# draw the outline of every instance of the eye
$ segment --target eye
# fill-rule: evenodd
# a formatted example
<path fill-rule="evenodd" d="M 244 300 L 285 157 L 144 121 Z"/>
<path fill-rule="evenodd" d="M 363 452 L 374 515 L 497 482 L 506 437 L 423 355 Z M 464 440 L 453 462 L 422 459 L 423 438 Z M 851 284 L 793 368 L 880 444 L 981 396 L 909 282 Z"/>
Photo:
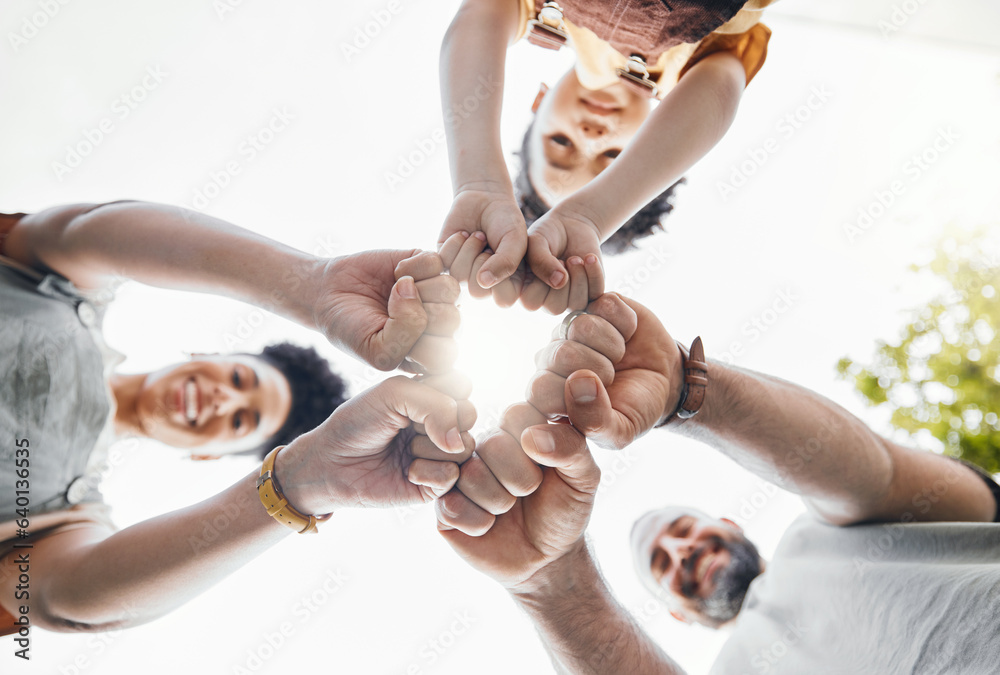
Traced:
<path fill-rule="evenodd" d="M 232 420 L 232 424 L 234 431 L 238 431 L 241 427 L 243 423 L 243 415 L 242 411 L 237 411 L 233 416 Z"/>
<path fill-rule="evenodd" d="M 620 155 L 621 151 L 617 149 L 611 149 L 613 150 L 608 150 L 603 153 L 603 156 L 611 159 L 615 159 Z"/>
<path fill-rule="evenodd" d="M 670 557 L 661 549 L 657 549 L 652 555 L 650 567 L 655 576 L 658 575 L 662 577 L 670 566 Z"/>
<path fill-rule="evenodd" d="M 690 518 L 685 518 L 681 523 L 675 534 L 675 536 L 679 538 L 683 538 L 689 536 L 692 530 L 693 526 L 693 520 Z"/>
<path fill-rule="evenodd" d="M 234 386 L 238 389 L 240 389 L 242 380 L 238 371 L 238 368 L 234 368 L 232 376 L 232 382 Z"/>
<path fill-rule="evenodd" d="M 572 141 L 566 136 L 562 134 L 556 134 L 550 137 L 550 141 L 564 147 L 573 147 Z"/>

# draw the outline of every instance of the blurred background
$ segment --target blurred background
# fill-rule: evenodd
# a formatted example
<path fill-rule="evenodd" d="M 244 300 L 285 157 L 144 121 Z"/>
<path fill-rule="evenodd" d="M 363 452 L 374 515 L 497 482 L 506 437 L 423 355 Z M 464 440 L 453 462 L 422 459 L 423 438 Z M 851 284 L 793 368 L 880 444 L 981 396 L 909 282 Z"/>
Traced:
<path fill-rule="evenodd" d="M 988 1 L 781 0 L 764 17 L 773 32 L 767 63 L 746 92 L 736 121 L 723 141 L 689 173 L 663 232 L 626 255 L 605 259 L 609 286 L 650 306 L 677 339 L 704 338 L 709 356 L 791 380 L 826 395 L 886 433 L 953 454 L 996 447 L 998 219 L 1000 164 L 1000 6 Z M 459 1 L 363 0 L 354 3 L 179 0 L 168 2 L 6 0 L 0 8 L 0 212 L 27 211 L 64 203 L 138 199 L 191 206 L 317 255 L 333 256 L 373 248 L 433 247 L 451 198 L 437 79 L 438 46 Z M 317 537 L 291 537 L 206 593 L 160 621 L 125 631 L 90 636 L 32 632 L 31 663 L 0 653 L 0 671 L 14 673 L 265 673 L 482 674 L 550 672 L 549 662 L 529 622 L 496 584 L 472 571 L 437 536 L 430 506 L 410 509 L 338 512 Z M 706 673 L 726 635 L 677 623 L 638 585 L 626 545 L 632 521 L 650 508 L 677 502 L 731 517 L 769 556 L 786 526 L 804 511 L 799 499 L 763 483 L 705 446 L 653 432 L 620 454 L 597 450 L 604 476 L 589 535 L 611 587 L 640 624 L 690 673 Z M 383 378 L 296 325 L 232 301 L 125 284 L 104 325 L 109 343 L 129 356 L 122 368 L 136 373 L 186 358 L 188 352 L 252 351 L 282 339 L 317 346 L 360 391 Z M 522 394 L 557 318 L 465 298 L 459 366 L 475 380 L 481 431 Z M 255 468 L 248 457 L 193 464 L 178 451 L 148 442 L 126 442 L 114 449 L 104 491 L 120 527 L 205 499 Z M 502 140 L 511 151 L 519 146 L 539 82 L 554 83 L 573 58 L 520 44 L 509 51 Z M 958 376 L 979 378 L 976 392 L 964 392 Z M 923 383 L 936 377 L 945 383 L 938 391 Z"/>

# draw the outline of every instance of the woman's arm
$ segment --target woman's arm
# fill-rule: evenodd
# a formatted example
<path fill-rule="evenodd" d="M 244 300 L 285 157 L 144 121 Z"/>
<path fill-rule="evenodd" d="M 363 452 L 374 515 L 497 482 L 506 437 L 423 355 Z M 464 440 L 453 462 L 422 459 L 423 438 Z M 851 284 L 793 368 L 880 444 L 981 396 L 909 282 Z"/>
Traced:
<path fill-rule="evenodd" d="M 18 549 L 0 562 L 3 567 L 12 566 L 20 553 L 30 556 L 30 596 L 14 602 L 17 574 L 0 575 L 0 598 L 11 611 L 18 603 L 28 606 L 31 625 L 55 631 L 102 631 L 144 623 L 179 607 L 284 538 L 291 531 L 267 515 L 256 494 L 255 475 L 250 475 L 220 494 L 195 506 L 139 523 L 116 534 L 100 525 L 68 530 L 35 542 L 32 549 Z"/>
<path fill-rule="evenodd" d="M 332 259 L 317 258 L 211 216 L 173 206 L 136 202 L 55 207 L 23 218 L 10 233 L 5 250 L 11 258 L 37 269 L 56 271 L 83 288 L 93 288 L 117 278 L 131 279 L 154 286 L 222 295 L 253 304 L 323 333 L 333 344 L 384 371 L 396 368 L 407 354 L 429 371 L 448 370 L 455 357 L 448 327 L 458 311 L 452 306 L 460 292 L 454 280 L 439 275 L 444 267 L 438 255 L 415 250 L 366 252 Z"/>
<path fill-rule="evenodd" d="M 219 494 L 198 504 L 136 524 L 116 533 L 98 525 L 68 531 L 41 540 L 30 549 L 18 549 L 0 562 L 0 603 L 12 613 L 23 604 L 33 625 L 57 631 L 100 631 L 148 622 L 184 604 L 284 538 L 291 530 L 269 516 L 257 493 L 256 471 Z M 468 432 L 475 418 L 468 414 L 467 387 L 459 383 L 447 394 L 427 384 L 397 375 L 342 404 L 321 426 L 295 440 L 277 454 L 274 470 L 287 501 L 303 514 L 320 514 L 360 506 L 373 507 L 428 502 L 450 490 L 459 477 L 458 463 L 470 457 L 475 444 Z M 15 572 L 18 554 L 30 555 L 30 598 L 16 595 L 19 574 Z M 416 436 L 409 428 L 415 423 L 423 424 L 427 435 Z M 279 581 L 261 579 L 262 588 Z M 294 574 L 294 561 L 286 572 Z"/>
<path fill-rule="evenodd" d="M 154 286 L 224 295 L 265 307 L 307 326 L 316 328 L 313 313 L 318 276 L 325 261 L 211 216 L 173 206 L 130 201 L 99 205 L 90 204 L 55 207 L 25 217 L 9 235 L 6 253 L 16 260 L 34 268 L 54 270 L 81 288 L 96 288 L 118 278 L 130 279 Z"/>

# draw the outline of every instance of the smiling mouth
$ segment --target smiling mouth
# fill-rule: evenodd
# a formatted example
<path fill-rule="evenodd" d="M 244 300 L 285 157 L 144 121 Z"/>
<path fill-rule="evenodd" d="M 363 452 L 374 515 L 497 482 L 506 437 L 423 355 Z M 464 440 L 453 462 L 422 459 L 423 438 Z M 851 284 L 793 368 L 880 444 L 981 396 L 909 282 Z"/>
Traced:
<path fill-rule="evenodd" d="M 622 108 L 614 103 L 605 102 L 587 98 L 581 98 L 580 101 L 590 113 L 601 116 L 606 116 L 618 113 Z"/>
<path fill-rule="evenodd" d="M 183 391 L 184 397 L 184 416 L 189 425 L 193 427 L 196 423 L 199 410 L 199 397 L 197 387 L 193 378 L 185 382 Z"/>
<path fill-rule="evenodd" d="M 687 573 L 687 580 L 682 583 L 682 594 L 688 597 L 703 596 L 708 590 L 713 578 L 720 565 L 719 557 L 723 549 L 719 544 L 707 544 L 694 555 L 685 566 Z"/>
<path fill-rule="evenodd" d="M 696 569 L 696 578 L 700 587 L 705 587 L 710 581 L 711 577 L 710 573 L 714 569 L 718 556 L 717 552 L 706 553 L 701 556 Z"/>

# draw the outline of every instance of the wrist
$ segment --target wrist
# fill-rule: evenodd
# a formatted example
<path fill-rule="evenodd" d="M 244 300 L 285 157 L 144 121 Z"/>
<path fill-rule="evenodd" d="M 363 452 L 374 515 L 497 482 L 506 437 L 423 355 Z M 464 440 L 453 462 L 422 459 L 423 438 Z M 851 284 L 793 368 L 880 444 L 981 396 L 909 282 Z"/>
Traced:
<path fill-rule="evenodd" d="M 529 610 L 537 610 L 549 607 L 563 600 L 572 601 L 574 597 L 582 588 L 586 588 L 596 568 L 583 535 L 560 557 L 546 564 L 527 579 L 507 589 L 518 604 Z"/>
<path fill-rule="evenodd" d="M 484 128 L 476 134 L 449 141 L 450 155 L 450 162 L 452 169 L 453 192 L 455 196 L 464 191 L 475 190 L 493 191 L 502 190 L 506 193 L 513 194 L 513 186 L 504 156 L 498 133 L 494 135 L 491 130 Z M 473 131 L 467 128 L 462 131 Z M 474 126 L 466 123 L 466 127 Z"/>
<path fill-rule="evenodd" d="M 335 473 L 314 446 L 314 440 L 310 432 L 299 437 L 287 445 L 277 456 L 275 460 L 274 472 L 283 493 L 289 504 L 304 515 L 322 515 L 339 509 L 344 506 L 343 500 L 338 498 L 336 488 L 328 478 Z"/>
<path fill-rule="evenodd" d="M 454 193 L 455 198 L 466 192 L 476 192 L 496 195 L 504 198 L 515 199 L 513 185 L 507 172 L 503 170 L 502 175 L 471 177 L 460 182 L 456 182 Z"/>
<path fill-rule="evenodd" d="M 668 375 L 668 379 L 672 382 L 672 393 L 663 414 L 657 426 L 675 426 L 686 422 L 694 417 L 701 411 L 707 396 L 709 381 L 709 369 L 701 338 L 697 337 L 692 343 L 690 350 L 676 340 L 674 355 L 679 362 L 677 366 L 671 366 L 672 376 Z"/>
<path fill-rule="evenodd" d="M 577 222 L 593 230 L 599 241 L 604 241 L 605 237 L 605 221 L 599 212 L 586 200 L 578 200 L 576 194 L 559 203 L 550 210 L 551 217 L 567 221 Z"/>
<path fill-rule="evenodd" d="M 294 260 L 289 261 L 282 276 L 265 298 L 265 308 L 293 320 L 307 328 L 318 330 L 319 323 L 316 314 L 319 295 L 323 286 L 323 279 L 328 260 L 303 253 Z"/>
<path fill-rule="evenodd" d="M 658 428 L 668 424 L 678 408 L 684 393 L 684 358 L 678 343 L 671 338 L 667 348 L 670 355 L 668 360 L 669 364 L 664 374 L 670 383 L 670 393 L 666 401 L 661 417 L 655 426 Z M 679 420 L 672 420 L 679 423 Z"/>

